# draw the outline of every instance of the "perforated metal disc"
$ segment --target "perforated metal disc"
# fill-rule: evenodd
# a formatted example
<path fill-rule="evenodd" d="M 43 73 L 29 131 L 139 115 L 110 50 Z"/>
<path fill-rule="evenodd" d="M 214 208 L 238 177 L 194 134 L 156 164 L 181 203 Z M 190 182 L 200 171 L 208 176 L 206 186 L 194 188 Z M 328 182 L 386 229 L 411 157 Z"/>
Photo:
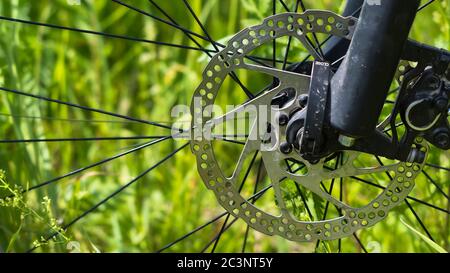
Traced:
<path fill-rule="evenodd" d="M 389 211 L 407 197 L 414 184 L 414 180 L 423 168 L 422 164 L 397 163 L 385 166 L 377 166 L 369 168 L 356 168 L 354 162 L 360 154 L 356 152 L 345 152 L 346 156 L 342 166 L 333 171 L 324 169 L 325 159 L 313 165 L 299 156 L 294 156 L 296 160 L 306 165 L 308 169 L 307 174 L 296 174 L 288 172 L 280 163 L 289 157 L 279 151 L 278 146 L 286 138 L 282 130 L 276 137 L 277 141 L 272 148 L 261 149 L 262 138 L 257 133 L 255 138 L 247 140 L 239 160 L 236 164 L 235 173 L 230 177 L 225 177 L 218 163 L 210 140 L 204 137 L 205 128 L 210 128 L 223 122 L 221 118 L 213 119 L 203 115 L 205 108 L 213 105 L 224 80 L 230 72 L 240 69 L 247 69 L 267 74 L 279 79 L 279 85 L 232 111 L 240 111 L 250 106 L 267 106 L 272 116 L 292 110 L 293 104 L 281 109 L 274 110 L 270 106 L 273 97 L 285 88 L 294 88 L 297 96 L 308 93 L 310 80 L 309 76 L 289 72 L 248 63 L 245 57 L 253 50 L 280 37 L 289 36 L 299 40 L 314 57 L 314 49 L 305 41 L 307 33 L 323 33 L 351 39 L 357 22 L 356 18 L 345 18 L 328 11 L 311 10 L 302 14 L 292 13 L 279 14 L 267 18 L 259 25 L 246 28 L 234 36 L 225 48 L 213 57 L 203 73 L 203 80 L 195 92 L 191 107 L 193 129 L 191 147 L 197 161 L 198 170 L 206 186 L 215 193 L 218 201 L 228 212 L 242 219 L 255 230 L 271 235 L 278 235 L 294 241 L 330 240 L 349 236 L 359 229 L 371 226 L 385 218 Z M 392 178 L 381 194 L 364 207 L 354 208 L 340 201 L 321 189 L 320 184 L 322 180 L 383 172 L 389 172 Z M 238 179 L 244 160 L 259 150 L 261 154 L 278 201 L 272 205 L 280 207 L 281 215 L 272 215 L 262 210 L 243 197 L 238 191 L 239 183 Z M 341 211 L 342 216 L 324 221 L 300 221 L 289 212 L 282 197 L 280 188 L 283 178 L 288 178 L 328 201 Z M 427 153 L 427 145 L 419 138 L 415 144 Z"/>

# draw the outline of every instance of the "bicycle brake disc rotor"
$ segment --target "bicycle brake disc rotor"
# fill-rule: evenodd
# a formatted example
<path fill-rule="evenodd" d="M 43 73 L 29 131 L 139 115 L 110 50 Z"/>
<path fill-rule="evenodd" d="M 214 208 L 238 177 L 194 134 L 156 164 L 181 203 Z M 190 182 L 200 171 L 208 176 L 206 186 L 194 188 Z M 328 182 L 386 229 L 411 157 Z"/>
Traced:
<path fill-rule="evenodd" d="M 191 108 L 193 130 L 192 135 L 191 148 L 197 160 L 198 171 L 207 187 L 214 192 L 220 205 L 234 216 L 242 219 L 255 230 L 270 235 L 277 235 L 293 241 L 331 240 L 349 236 L 359 229 L 371 226 L 385 218 L 390 210 L 406 198 L 413 187 L 416 176 L 421 172 L 423 165 L 400 162 L 384 166 L 365 168 L 357 168 L 354 163 L 361 153 L 355 152 L 345 152 L 345 158 L 339 168 L 332 170 L 324 169 L 325 159 L 316 164 L 312 164 L 302 158 L 295 152 L 288 156 L 279 151 L 279 145 L 287 138 L 282 130 L 275 135 L 275 143 L 261 150 L 263 139 L 258 133 L 250 132 L 257 137 L 247 139 L 234 173 L 231 177 L 226 177 L 219 166 L 212 148 L 212 141 L 204 137 L 205 128 L 210 128 L 219 124 L 229 115 L 245 109 L 250 106 L 267 106 L 272 116 L 290 112 L 295 104 L 274 110 L 270 105 L 274 96 L 284 89 L 294 89 L 297 96 L 308 93 L 310 76 L 247 63 L 245 58 L 253 50 L 280 37 L 290 36 L 303 42 L 307 33 L 318 33 L 329 34 L 351 40 L 357 22 L 355 18 L 341 16 L 328 11 L 311 10 L 304 13 L 287 13 L 275 15 L 267 18 L 259 25 L 244 29 L 233 37 L 225 48 L 212 58 L 203 73 L 203 80 L 194 93 Z M 221 118 L 213 119 L 204 116 L 204 109 L 213 104 L 226 76 L 237 69 L 246 69 L 268 74 L 279 79 L 279 85 L 232 111 Z M 367 205 L 356 208 L 348 205 L 336 198 L 320 187 L 323 180 L 386 172 L 390 173 L 390 181 L 380 194 Z M 282 215 L 273 215 L 262 210 L 240 194 L 238 177 L 242 169 L 243 161 L 257 151 L 261 153 L 263 161 L 277 200 L 276 204 L 280 209 Z M 286 178 L 309 190 L 336 207 L 341 213 L 340 217 L 318 221 L 300 221 L 287 210 L 280 188 Z M 288 171 L 282 162 L 291 157 L 304 164 L 308 170 L 306 174 L 298 174 Z M 424 140 L 418 139 L 415 144 L 425 152 L 429 151 Z M 193 103 L 197 99 L 201 103 Z"/>

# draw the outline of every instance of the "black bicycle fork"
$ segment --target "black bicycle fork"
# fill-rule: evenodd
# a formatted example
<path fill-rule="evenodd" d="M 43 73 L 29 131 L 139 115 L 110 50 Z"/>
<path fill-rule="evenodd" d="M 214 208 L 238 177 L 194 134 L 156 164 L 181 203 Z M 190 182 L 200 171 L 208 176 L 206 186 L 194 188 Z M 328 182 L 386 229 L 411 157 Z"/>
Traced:
<path fill-rule="evenodd" d="M 360 17 L 350 44 L 346 40 L 331 39 L 331 45 L 324 50 L 327 59 L 335 62 L 339 56 L 346 54 L 334 75 L 329 63 L 314 62 L 312 66 L 312 77 L 306 114 L 298 113 L 296 117 L 303 120 L 304 127 L 299 133 L 288 131 L 295 126 L 287 127 L 287 135 L 297 135 L 296 141 L 287 141 L 296 147 L 304 158 L 314 162 L 339 150 L 355 150 L 409 162 L 423 162 L 425 154 L 418 149 L 412 149 L 414 138 L 420 134 L 412 129 L 400 142 L 395 133 L 392 139 L 376 128 L 393 79 L 405 50 L 412 43 L 407 39 L 420 4 L 420 0 L 394 0 L 364 1 L 362 9 L 359 8 L 363 0 L 352 0 L 347 3 L 345 15 L 352 14 Z M 449 128 L 445 115 L 449 96 L 437 86 L 437 90 L 425 91 L 421 95 L 405 97 L 406 101 L 414 108 L 412 112 L 419 113 L 425 110 L 430 117 L 416 119 L 418 123 L 431 118 L 434 126 Z M 439 106 L 441 110 L 427 109 L 435 107 L 433 102 L 425 103 L 436 99 L 445 100 L 447 104 Z M 432 133 L 420 132 L 428 138 L 433 138 Z M 450 143 L 444 145 L 439 148 L 448 149 Z M 432 56 L 436 50 L 432 48 Z M 402 106 L 395 105 L 395 109 Z M 396 112 L 393 119 L 395 121 Z"/>

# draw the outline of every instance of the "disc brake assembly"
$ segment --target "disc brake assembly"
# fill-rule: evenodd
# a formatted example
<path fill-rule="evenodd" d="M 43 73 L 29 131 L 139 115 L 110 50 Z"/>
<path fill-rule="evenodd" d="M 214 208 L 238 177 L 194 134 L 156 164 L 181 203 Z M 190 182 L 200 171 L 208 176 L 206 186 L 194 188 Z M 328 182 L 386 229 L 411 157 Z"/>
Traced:
<path fill-rule="evenodd" d="M 298 40 L 317 61 L 321 57 L 308 40 L 308 33 L 321 33 L 351 40 L 358 20 L 352 17 L 344 17 L 329 11 L 310 10 L 303 13 L 283 13 L 266 18 L 262 24 L 246 28 L 234 36 L 225 48 L 213 57 L 203 73 L 203 79 L 193 97 L 191 107 L 192 121 L 191 148 L 197 160 L 198 171 L 207 187 L 214 192 L 220 205 L 234 216 L 242 219 L 253 229 L 269 235 L 277 235 L 293 241 L 331 240 L 349 236 L 360 229 L 371 226 L 385 218 L 389 211 L 405 199 L 413 187 L 416 176 L 421 172 L 428 149 L 427 140 L 435 136 L 412 134 L 408 141 L 411 147 L 402 160 L 389 164 L 364 167 L 357 166 L 361 156 L 374 153 L 365 149 L 370 140 L 362 140 L 356 143 L 352 140 L 333 135 L 333 130 L 327 128 L 326 115 L 328 88 L 334 69 L 328 62 L 311 62 L 308 69 L 299 69 L 310 72 L 301 74 L 296 71 L 283 70 L 253 63 L 250 53 L 280 37 L 291 37 Z M 223 115 L 211 118 L 209 109 L 214 104 L 225 77 L 241 69 L 263 73 L 276 79 L 269 89 Z M 241 154 L 231 176 L 226 176 L 218 163 L 211 137 L 214 128 L 234 118 L 238 113 L 258 109 L 251 117 L 250 129 Z M 389 182 L 382 187 L 382 192 L 371 201 L 360 207 L 350 206 L 323 187 L 322 181 L 376 174 L 389 175 Z M 259 195 L 247 199 L 241 194 L 239 185 L 246 159 L 251 158 L 256 152 L 260 153 L 275 196 L 274 206 L 278 206 L 280 214 L 274 216 L 253 203 Z M 300 220 L 287 207 L 282 188 L 288 180 L 328 202 L 339 211 L 339 216 L 332 219 Z M 405 95 L 406 99 L 398 107 L 399 111 L 405 109 L 403 118 L 418 128 L 424 128 L 423 120 L 412 115 L 424 101 L 425 93 Z M 305 169 L 301 172 L 294 172 L 286 162 L 294 162 Z M 331 138 L 340 139 L 331 145 L 336 152 L 330 152 L 330 144 L 325 150 L 323 144 Z M 377 132 L 386 131 L 391 119 L 379 125 Z M 431 118 L 433 128 L 444 122 L 437 116 Z M 335 169 L 327 167 L 333 158 L 341 164 Z M 391 143 L 383 137 L 373 136 L 378 141 L 392 147 Z"/>

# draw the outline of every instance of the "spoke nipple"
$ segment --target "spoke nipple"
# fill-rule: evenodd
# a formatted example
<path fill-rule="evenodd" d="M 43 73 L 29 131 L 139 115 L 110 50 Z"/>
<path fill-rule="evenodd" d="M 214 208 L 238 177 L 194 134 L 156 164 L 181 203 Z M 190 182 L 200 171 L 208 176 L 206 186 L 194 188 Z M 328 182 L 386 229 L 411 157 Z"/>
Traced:
<path fill-rule="evenodd" d="M 280 151 L 284 154 L 290 154 L 292 151 L 292 145 L 286 142 L 285 142 L 280 145 Z"/>

